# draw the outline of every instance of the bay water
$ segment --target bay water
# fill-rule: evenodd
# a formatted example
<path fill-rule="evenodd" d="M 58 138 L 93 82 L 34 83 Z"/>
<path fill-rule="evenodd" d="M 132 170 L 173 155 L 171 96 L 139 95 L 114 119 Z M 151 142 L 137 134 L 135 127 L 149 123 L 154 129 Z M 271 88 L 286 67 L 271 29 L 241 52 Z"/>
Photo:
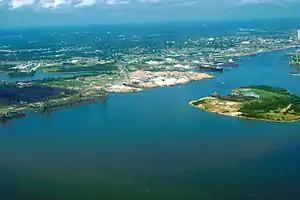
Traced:
<path fill-rule="evenodd" d="M 209 113 L 190 106 L 187 102 L 209 95 L 214 92 L 219 92 L 225 95 L 233 88 L 255 84 L 263 84 L 286 88 L 291 92 L 300 95 L 300 77 L 288 76 L 292 68 L 288 63 L 287 54 L 290 50 L 258 54 L 254 57 L 246 57 L 240 67 L 226 70 L 221 74 L 215 74 L 215 78 L 172 87 L 150 89 L 144 92 L 127 94 L 111 94 L 107 99 L 97 103 L 77 106 L 69 109 L 61 109 L 46 115 L 35 113 L 21 119 L 16 119 L 0 125 L 0 199 L 16 200 L 91 199 L 156 199 L 239 200 L 266 199 L 295 200 L 300 198 L 300 123 L 276 123 L 257 121 L 250 121 Z"/>

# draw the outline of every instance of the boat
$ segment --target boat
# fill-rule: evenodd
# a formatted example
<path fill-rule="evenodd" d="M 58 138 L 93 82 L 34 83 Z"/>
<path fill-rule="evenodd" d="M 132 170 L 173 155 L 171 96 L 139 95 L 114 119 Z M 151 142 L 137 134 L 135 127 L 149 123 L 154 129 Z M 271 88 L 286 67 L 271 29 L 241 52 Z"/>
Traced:
<path fill-rule="evenodd" d="M 221 65 L 222 66 L 234 67 L 238 67 L 240 65 L 231 59 L 229 59 L 229 60 Z"/>
<path fill-rule="evenodd" d="M 210 71 L 222 72 L 223 70 L 223 68 L 222 68 L 218 66 L 219 67 L 207 66 L 199 66 L 200 71 L 201 70 Z"/>
<path fill-rule="evenodd" d="M 300 76 L 300 73 L 296 72 L 292 72 L 291 71 L 290 76 Z"/>

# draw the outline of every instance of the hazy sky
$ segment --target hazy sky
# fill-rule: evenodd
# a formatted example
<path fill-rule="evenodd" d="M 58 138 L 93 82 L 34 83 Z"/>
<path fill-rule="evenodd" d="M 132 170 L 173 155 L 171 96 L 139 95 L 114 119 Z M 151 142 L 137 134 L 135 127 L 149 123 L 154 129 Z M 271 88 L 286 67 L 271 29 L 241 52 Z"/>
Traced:
<path fill-rule="evenodd" d="M 186 20 L 231 20 L 261 18 L 271 18 L 300 17 L 300 0 L 0 0 L 0 27 L 5 27 L 47 25 L 84 24 L 113 23 L 139 21 L 169 21 Z"/>

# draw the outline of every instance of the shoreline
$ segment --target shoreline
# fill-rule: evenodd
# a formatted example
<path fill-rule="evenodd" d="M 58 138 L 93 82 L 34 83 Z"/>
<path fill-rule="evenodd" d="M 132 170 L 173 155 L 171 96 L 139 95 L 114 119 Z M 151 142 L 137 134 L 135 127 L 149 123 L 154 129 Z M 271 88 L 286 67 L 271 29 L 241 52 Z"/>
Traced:
<path fill-rule="evenodd" d="M 192 82 L 199 81 L 206 79 L 214 78 L 215 77 L 205 73 L 200 73 L 208 76 L 198 79 L 189 79 L 189 81 L 183 83 L 179 83 L 168 85 L 157 85 L 150 87 L 137 88 L 131 87 L 134 90 L 130 91 L 113 91 L 106 89 L 105 90 L 106 92 L 111 93 L 128 93 L 143 92 L 148 90 L 148 89 L 161 87 L 161 88 L 174 86 L 179 85 L 185 85 Z M 295 122 L 300 121 L 300 118 L 299 120 L 287 121 L 276 121 L 260 119 L 242 117 L 240 116 L 232 116 L 232 115 L 214 112 L 214 113 L 219 114 L 225 116 L 229 116 L 247 120 L 251 120 L 264 121 L 280 123 Z M 278 49 L 266 50 L 267 51 L 256 52 L 256 54 L 271 52 L 284 50 L 297 47 L 299 45 L 295 45 L 293 46 L 283 47 Z M 74 103 L 74 105 L 68 106 L 62 106 L 48 111 L 52 112 L 53 110 L 62 109 L 66 107 L 69 108 L 74 106 L 78 104 L 81 104 L 94 103 L 94 101 L 90 101 L 86 102 Z M 12 109 L 11 113 L 13 112 L 23 112 L 25 113 L 33 111 L 38 111 L 35 109 L 17 109 L 14 111 Z M 196 100 L 190 101 L 189 104 L 196 108 L 204 110 L 208 112 L 211 112 L 193 105 L 192 103 L 200 100 L 209 98 L 211 97 L 203 97 L 203 98 Z M 235 56 L 239 58 L 241 57 L 250 56 L 252 55 L 250 54 L 245 54 L 243 55 Z M 109 94 L 100 97 L 98 97 L 97 101 L 102 97 L 107 97 L 108 95 Z M 2 112 L 0 116 L 6 114 Z M 176 73 L 178 71 L 172 71 Z M 46 103 L 44 102 L 38 102 L 41 103 Z"/>
<path fill-rule="evenodd" d="M 133 81 L 137 81 L 139 83 L 127 83 L 112 85 L 105 89 L 107 92 L 116 93 L 126 93 L 139 92 L 147 90 L 153 88 L 161 88 L 187 84 L 196 81 L 202 81 L 202 80 L 214 78 L 215 77 L 211 75 L 206 73 L 200 72 L 186 72 L 172 71 L 158 72 L 140 71 L 138 70 L 133 73 L 137 72 L 144 73 L 144 75 L 142 76 L 131 76 L 131 80 Z"/>
<path fill-rule="evenodd" d="M 235 118 L 243 119 L 243 120 L 260 121 L 276 123 L 293 123 L 298 122 L 300 121 L 300 117 L 298 120 L 284 121 L 275 121 L 266 119 L 252 118 L 240 116 L 238 115 L 239 116 L 234 116 L 229 114 L 217 112 L 207 110 L 207 109 L 202 108 L 198 106 L 193 105 L 194 102 L 196 102 L 207 99 L 213 99 L 213 97 L 202 97 L 204 98 L 199 98 L 201 99 L 189 101 L 189 104 L 194 107 L 201 110 L 212 113 L 223 116 L 227 116 Z"/>
<path fill-rule="evenodd" d="M 212 76 L 208 78 L 205 78 L 197 80 L 190 80 L 187 82 L 183 83 L 179 83 L 172 85 L 159 85 L 151 87 L 146 87 L 136 88 L 137 89 L 136 91 L 120 92 L 109 91 L 105 90 L 108 92 L 115 93 L 132 93 L 144 91 L 148 89 L 154 88 L 158 88 L 161 87 L 161 88 L 174 86 L 179 85 L 183 85 L 196 81 L 200 81 L 206 79 L 214 78 L 214 76 Z M 256 52 L 242 54 L 238 56 L 232 56 L 237 58 L 246 57 L 251 57 L 254 53 L 254 55 L 266 53 L 278 51 L 281 51 L 293 48 L 295 48 L 300 45 L 296 44 L 295 45 L 283 47 L 272 49 L 260 51 L 256 51 Z M 204 73 L 202 74 L 206 74 L 208 73 Z M 133 88 L 134 90 L 134 87 L 132 87 Z M 174 72 L 176 72 L 175 70 Z"/>
<path fill-rule="evenodd" d="M 102 98 L 106 98 L 109 94 L 95 94 L 91 96 L 74 97 L 58 99 L 55 100 L 57 101 L 50 101 L 52 100 L 41 102 L 36 102 L 28 104 L 22 107 L 22 106 L 17 107 L 13 108 L 10 107 L 6 108 L 6 112 L 0 113 L 0 122 L 4 122 L 8 120 L 13 120 L 11 119 L 25 117 L 29 114 L 33 112 L 50 112 L 61 109 L 68 108 L 79 105 L 97 102 Z"/>

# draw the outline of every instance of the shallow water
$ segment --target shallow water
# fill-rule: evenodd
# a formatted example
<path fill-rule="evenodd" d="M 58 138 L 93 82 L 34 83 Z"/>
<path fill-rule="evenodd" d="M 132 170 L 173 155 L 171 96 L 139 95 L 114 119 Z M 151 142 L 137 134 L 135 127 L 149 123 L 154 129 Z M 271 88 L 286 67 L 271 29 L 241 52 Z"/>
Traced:
<path fill-rule="evenodd" d="M 228 93 L 232 88 L 254 84 L 264 84 L 283 87 L 300 96 L 299 77 L 288 76 L 291 68 L 287 63 L 286 51 L 266 53 L 250 58 L 238 68 L 232 69 L 221 74 L 217 74 L 215 78 L 172 87 L 151 89 L 145 92 L 129 94 L 113 94 L 106 101 L 56 111 L 47 115 L 35 114 L 0 125 L 0 192 L 2 199 L 155 199 L 186 199 L 219 200 L 285 199 L 289 200 L 298 199 L 300 186 L 300 123 L 275 123 L 245 120 L 217 115 L 196 109 L 187 103 L 191 100 L 209 95 L 213 92 Z"/>

